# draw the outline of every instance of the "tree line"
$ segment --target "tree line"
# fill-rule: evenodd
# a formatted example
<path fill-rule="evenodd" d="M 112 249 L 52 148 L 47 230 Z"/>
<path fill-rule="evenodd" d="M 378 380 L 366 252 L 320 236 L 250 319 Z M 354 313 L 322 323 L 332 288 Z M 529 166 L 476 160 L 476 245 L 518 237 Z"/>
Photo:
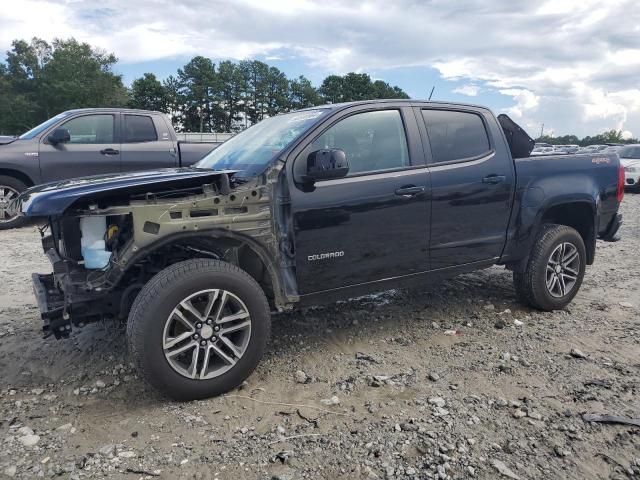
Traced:
<path fill-rule="evenodd" d="M 544 143 L 548 143 L 552 145 L 577 145 L 581 146 L 596 145 L 602 145 L 611 143 L 622 144 L 631 144 L 640 143 L 638 138 L 623 138 L 623 131 L 613 129 L 594 136 L 588 136 L 580 138 L 574 135 L 567 135 L 555 137 L 548 135 L 544 135 L 537 138 L 535 142 Z"/>
<path fill-rule="evenodd" d="M 236 132 L 264 118 L 283 112 L 329 103 L 382 98 L 410 98 L 402 89 L 380 80 L 373 81 L 366 73 L 349 73 L 343 76 L 329 75 L 317 89 L 304 75 L 290 80 L 280 69 L 257 60 L 222 61 L 217 64 L 202 56 L 196 56 L 174 74 L 161 81 L 152 73 L 147 73 L 133 81 L 130 88 L 124 87 L 121 76 L 112 71 L 118 59 L 113 55 L 72 39 L 55 40 L 51 43 L 35 38 L 28 42 L 20 39 L 13 42 L 4 62 L 0 63 L 0 134 L 20 134 L 56 114 L 68 109 L 90 107 L 128 107 L 161 111 L 169 114 L 176 130 L 195 132 Z"/>
<path fill-rule="evenodd" d="M 73 39 L 57 39 L 50 43 L 34 37 L 31 41 L 15 40 L 0 67 L 0 134 L 9 135 L 20 134 L 56 114 L 69 109 L 89 107 L 129 107 L 167 112 L 178 131 L 197 132 L 237 132 L 264 118 L 279 113 L 323 104 L 382 98 L 410 98 L 401 88 L 380 80 L 374 80 L 366 73 L 349 73 L 343 76 L 329 74 L 317 89 L 305 76 L 290 79 L 278 68 L 257 60 L 221 61 L 217 64 L 202 55 L 194 57 L 174 74 L 161 81 L 152 73 L 146 73 L 132 82 L 130 88 L 125 87 L 121 76 L 113 72 L 118 60 L 114 55 Z M 637 139 L 623 139 L 621 131 L 611 130 L 595 136 L 588 136 L 581 139 L 574 135 L 538 137 L 537 141 L 553 144 L 577 144 L 582 146 L 607 143 L 638 143 Z"/>

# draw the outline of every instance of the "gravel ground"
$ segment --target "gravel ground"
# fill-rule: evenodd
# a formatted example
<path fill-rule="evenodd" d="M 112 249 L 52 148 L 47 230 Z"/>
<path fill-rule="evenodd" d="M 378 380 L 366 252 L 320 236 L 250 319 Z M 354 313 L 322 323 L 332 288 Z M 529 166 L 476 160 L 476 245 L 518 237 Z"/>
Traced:
<path fill-rule="evenodd" d="M 640 195 L 627 194 L 622 207 L 625 220 L 620 243 L 599 243 L 595 265 L 589 267 L 582 289 L 568 310 L 544 314 L 516 304 L 509 272 L 498 268 L 461 276 L 425 290 L 395 291 L 274 318 L 272 345 L 261 366 L 237 392 L 207 401 L 176 403 L 157 396 L 136 377 L 127 356 L 123 329 L 111 323 L 89 325 L 65 341 L 41 338 L 39 315 L 31 293 L 30 272 L 51 270 L 40 250 L 37 229 L 33 226 L 0 234 L 0 476 L 20 478 L 59 477 L 274 479 L 426 478 L 531 479 L 640 478 L 640 427 L 585 422 L 581 415 L 588 413 L 640 418 Z"/>

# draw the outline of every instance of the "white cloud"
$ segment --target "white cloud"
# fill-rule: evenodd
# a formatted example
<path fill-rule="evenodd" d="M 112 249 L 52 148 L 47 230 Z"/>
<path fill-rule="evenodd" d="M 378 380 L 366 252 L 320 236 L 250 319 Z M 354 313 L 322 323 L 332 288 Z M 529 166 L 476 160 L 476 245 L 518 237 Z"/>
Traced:
<path fill-rule="evenodd" d="M 519 119 L 523 117 L 525 111 L 533 110 L 537 108 L 540 101 L 539 97 L 529 90 L 513 88 L 514 89 L 503 89 L 498 91 L 502 94 L 513 97 L 516 102 L 515 105 L 507 110 L 514 118 Z"/>
<path fill-rule="evenodd" d="M 477 96 L 481 89 L 479 86 L 471 84 L 467 84 L 456 88 L 452 90 L 453 93 L 457 93 L 468 96 Z"/>
<path fill-rule="evenodd" d="M 515 3 L 502 0 L 432 0 L 428 2 L 372 0 L 348 2 L 340 0 L 142 0 L 103 0 L 99 3 L 70 0 L 21 0 L 0 11 L 0 50 L 7 50 L 12 39 L 38 36 L 47 39 L 72 36 L 115 53 L 125 63 L 203 55 L 218 58 L 246 59 L 257 55 L 303 59 L 312 69 L 324 72 L 375 71 L 405 67 L 435 67 L 443 79 L 463 81 L 464 85 L 452 91 L 480 98 L 494 90 L 512 98 L 513 105 L 507 110 L 526 125 L 549 128 L 561 133 L 591 134 L 617 127 L 640 136 L 640 45 L 640 11 L 635 0 L 546 0 L 524 0 Z"/>

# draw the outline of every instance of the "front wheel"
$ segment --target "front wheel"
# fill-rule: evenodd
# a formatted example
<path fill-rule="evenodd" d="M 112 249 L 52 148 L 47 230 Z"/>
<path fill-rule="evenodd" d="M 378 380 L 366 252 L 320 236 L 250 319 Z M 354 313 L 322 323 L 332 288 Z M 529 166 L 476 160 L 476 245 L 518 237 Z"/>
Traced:
<path fill-rule="evenodd" d="M 128 318 L 127 333 L 129 347 L 139 373 L 150 385 L 177 400 L 194 400 L 220 395 L 241 384 L 254 370 L 263 355 L 270 333 L 270 310 L 264 293 L 256 281 L 244 271 L 228 263 L 209 259 L 192 259 L 172 265 L 159 273 L 145 285 L 135 300 Z"/>
<path fill-rule="evenodd" d="M 0 175 L 0 230 L 4 230 L 18 227 L 23 225 L 26 221 L 25 217 L 19 216 L 9 209 L 11 202 L 17 198 L 19 194 L 26 190 L 27 186 L 22 182 L 13 177 Z"/>
<path fill-rule="evenodd" d="M 535 308 L 546 311 L 561 309 L 567 306 L 578 292 L 584 276 L 586 264 L 586 251 L 581 235 L 574 229 L 565 225 L 545 224 L 538 235 L 533 246 L 525 272 L 514 272 L 513 277 L 517 297 L 523 303 Z"/>

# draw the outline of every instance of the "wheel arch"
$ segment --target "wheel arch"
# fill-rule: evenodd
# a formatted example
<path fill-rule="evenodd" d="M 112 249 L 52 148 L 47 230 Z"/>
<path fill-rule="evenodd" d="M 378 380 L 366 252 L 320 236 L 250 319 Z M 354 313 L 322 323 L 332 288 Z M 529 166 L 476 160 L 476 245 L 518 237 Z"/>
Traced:
<path fill-rule="evenodd" d="M 253 238 L 240 233 L 219 229 L 210 229 L 191 232 L 178 232 L 167 236 L 139 250 L 129 259 L 121 272 L 121 276 L 135 265 L 171 250 L 178 248 L 191 250 L 191 254 L 185 253 L 184 258 L 177 258 L 168 265 L 190 258 L 214 258 L 231 263 L 249 274 L 263 289 L 276 308 L 281 308 L 297 300 L 285 293 L 283 274 L 265 247 Z"/>
<path fill-rule="evenodd" d="M 35 183 L 28 175 L 23 172 L 19 170 L 8 168 L 0 167 L 0 176 L 8 176 L 16 179 L 24 183 L 27 187 L 31 187 L 35 185 Z"/>
<path fill-rule="evenodd" d="M 595 223 L 596 213 L 596 207 L 592 202 L 586 201 L 574 201 L 570 202 L 564 202 L 551 205 L 542 212 L 537 226 L 536 235 L 545 224 L 555 224 L 564 225 L 573 228 L 580 234 L 585 246 L 588 266 L 593 264 L 595 256 L 596 238 L 596 227 Z"/>
<path fill-rule="evenodd" d="M 584 242 L 587 256 L 587 264 L 591 265 L 595 259 L 596 236 L 597 232 L 596 217 L 597 207 L 593 198 L 588 196 L 581 198 L 556 198 L 536 207 L 522 207 L 518 215 L 514 220 L 515 227 L 510 235 L 501 263 L 505 264 L 509 269 L 518 272 L 523 272 L 527 265 L 531 250 L 538 235 L 545 224 L 556 224 L 568 226 L 577 230 Z"/>

